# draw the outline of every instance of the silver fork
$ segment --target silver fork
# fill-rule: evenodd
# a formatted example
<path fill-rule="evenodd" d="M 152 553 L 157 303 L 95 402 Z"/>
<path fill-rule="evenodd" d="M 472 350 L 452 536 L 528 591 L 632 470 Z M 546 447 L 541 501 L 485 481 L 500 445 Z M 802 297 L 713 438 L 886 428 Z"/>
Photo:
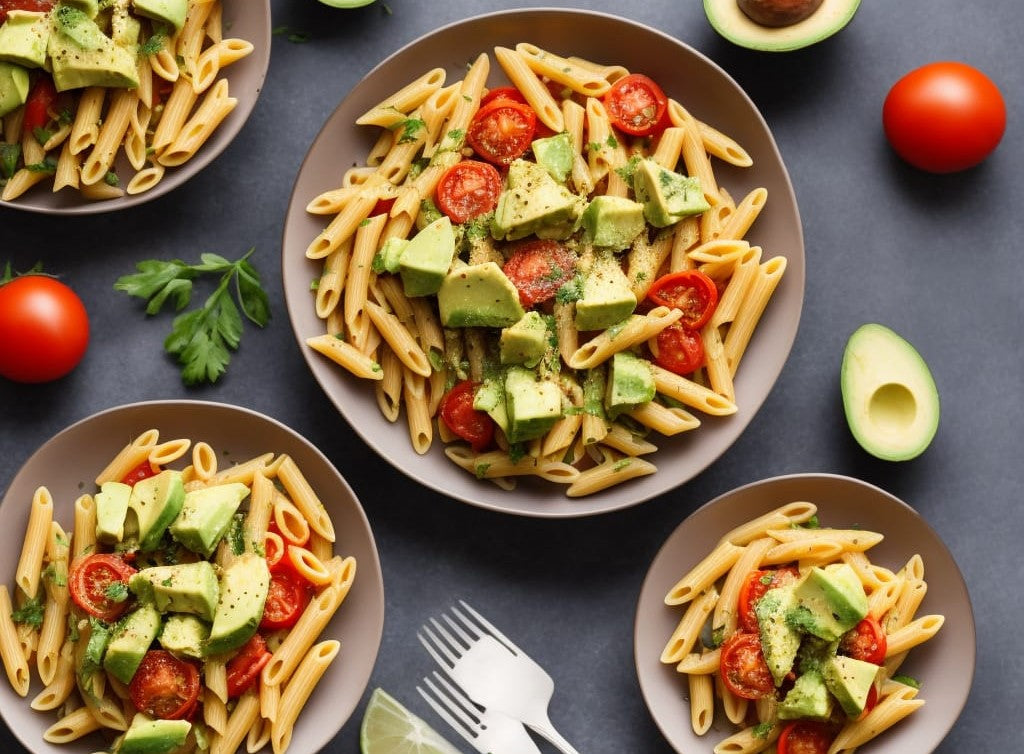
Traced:
<path fill-rule="evenodd" d="M 474 702 L 490 710 L 495 710 L 523 723 L 548 740 L 564 754 L 580 754 L 554 727 L 548 717 L 548 706 L 554 690 L 554 683 L 549 674 L 493 625 L 465 602 L 460 600 L 461 610 L 456 607 L 449 608 L 453 617 L 442 614 L 443 623 L 433 618 L 417 635 L 426 650 Z"/>
<path fill-rule="evenodd" d="M 430 692 L 417 685 L 417 690 L 436 712 L 471 745 L 482 754 L 541 754 L 536 744 L 530 737 L 522 723 L 494 710 L 481 709 L 436 671 L 432 674 L 435 680 L 428 677 L 423 679 Z"/>

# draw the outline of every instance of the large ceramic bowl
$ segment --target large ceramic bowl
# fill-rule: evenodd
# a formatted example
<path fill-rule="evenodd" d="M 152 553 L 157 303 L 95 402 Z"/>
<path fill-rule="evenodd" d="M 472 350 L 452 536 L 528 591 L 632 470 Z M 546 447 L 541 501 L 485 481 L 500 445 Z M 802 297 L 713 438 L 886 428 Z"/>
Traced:
<path fill-rule="evenodd" d="M 797 330 L 804 291 L 804 253 L 801 226 L 792 186 L 769 129 L 753 103 L 721 68 L 692 48 L 654 29 L 613 16 L 576 10 L 534 9 L 493 13 L 446 26 L 404 47 L 373 69 L 336 108 L 313 143 L 298 173 L 285 222 L 283 250 L 283 274 L 286 300 L 294 331 L 312 372 L 332 402 L 364 440 L 397 468 L 423 484 L 462 501 L 496 510 L 531 516 L 580 516 L 622 508 L 650 498 L 691 479 L 723 453 L 740 435 L 769 393 L 787 357 Z M 411 448 L 404 418 L 390 425 L 378 412 L 372 385 L 353 376 L 304 345 L 307 337 L 324 333 L 324 325 L 316 316 L 310 282 L 319 276 L 323 263 L 307 259 L 304 252 L 329 219 L 307 213 L 305 207 L 317 194 L 338 186 L 345 167 L 363 163 L 376 135 L 376 129 L 354 125 L 358 116 L 424 72 L 439 66 L 448 69 L 450 82 L 460 79 L 468 61 L 484 51 L 492 55 L 490 86 L 505 82 L 492 53 L 496 45 L 511 47 L 521 41 L 528 41 L 559 54 L 584 56 L 598 62 L 616 63 L 649 75 L 696 116 L 734 137 L 753 156 L 754 167 L 742 169 L 715 162 L 717 180 L 738 200 L 754 187 L 767 187 L 769 195 L 766 208 L 747 236 L 751 243 L 763 246 L 766 257 L 784 254 L 789 264 L 739 369 L 736 384 L 738 413 L 721 419 L 708 417 L 701 428 L 670 440 L 658 438 L 660 450 L 649 459 L 660 468 L 657 473 L 582 499 L 566 499 L 563 486 L 521 480 L 516 492 L 508 492 L 462 471 L 446 459 L 438 442 L 422 457 Z"/>
<path fill-rule="evenodd" d="M 680 578 L 709 552 L 719 538 L 732 528 L 785 503 L 804 500 L 816 504 L 822 527 L 861 528 L 884 534 L 884 540 L 867 552 L 872 562 L 897 571 L 916 553 L 924 561 L 924 578 L 930 586 L 917 615 L 940 614 L 946 618 L 937 635 L 912 650 L 899 672 L 921 681 L 920 695 L 927 703 L 859 750 L 867 754 L 929 753 L 936 748 L 953 725 L 967 701 L 975 665 L 975 628 L 972 610 L 964 580 L 950 552 L 933 529 L 910 506 L 875 486 L 847 477 L 823 474 L 800 474 L 764 480 L 733 490 L 707 503 L 682 522 L 664 543 L 651 565 L 641 589 L 635 621 L 635 661 L 643 697 L 654 720 L 675 750 L 681 754 L 710 754 L 716 744 L 736 730 L 718 708 L 714 727 L 703 736 L 696 736 L 691 727 L 686 678 L 669 665 L 660 663 L 660 655 L 683 614 L 683 606 L 667 606 L 663 599 Z"/>
<path fill-rule="evenodd" d="M 223 0 L 222 22 L 224 38 L 246 39 L 254 45 L 252 53 L 224 68 L 219 75 L 229 82 L 229 95 L 238 99 L 238 103 L 194 156 L 180 167 L 168 167 L 161 181 L 148 191 L 106 200 L 90 200 L 68 187 L 55 193 L 50 190 L 53 180 L 44 180 L 14 200 L 0 202 L 0 207 L 61 215 L 79 215 L 111 212 L 144 203 L 163 195 L 182 185 L 204 168 L 226 149 L 242 128 L 256 104 L 269 64 L 272 32 L 269 0 Z M 121 150 L 114 169 L 122 179 L 122 187 L 135 172 Z"/>
<path fill-rule="evenodd" d="M 54 519 L 70 532 L 74 502 L 81 494 L 95 490 L 94 479 L 119 449 L 147 429 L 158 428 L 162 439 L 185 437 L 208 442 L 218 454 L 219 468 L 268 452 L 292 456 L 324 503 L 339 534 L 334 551 L 357 560 L 356 578 L 346 599 L 321 635 L 340 640 L 342 648 L 295 723 L 291 751 L 314 752 L 326 744 L 349 718 L 363 694 L 375 662 L 383 631 L 384 599 L 381 570 L 373 535 L 362 507 L 343 477 L 315 447 L 289 428 L 259 413 L 222 404 L 193 401 L 157 401 L 120 406 L 88 417 L 60 432 L 32 455 L 12 481 L 0 505 L 0 572 L 11 586 L 34 490 L 44 484 L 54 498 Z M 41 734 L 58 719 L 54 713 L 32 711 L 28 703 L 41 689 L 33 664 L 33 684 L 27 698 L 17 696 L 5 679 L 0 684 L 0 715 L 25 747 L 36 754 L 88 754 L 105 748 L 106 742 L 97 733 L 69 744 L 53 745 L 44 741 Z"/>

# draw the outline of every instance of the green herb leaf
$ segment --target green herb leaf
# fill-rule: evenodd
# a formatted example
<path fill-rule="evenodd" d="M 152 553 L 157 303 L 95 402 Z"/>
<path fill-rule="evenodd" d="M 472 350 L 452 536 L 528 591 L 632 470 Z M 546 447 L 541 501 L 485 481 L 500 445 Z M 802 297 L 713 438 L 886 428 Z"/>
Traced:
<path fill-rule="evenodd" d="M 17 166 L 21 156 L 21 148 L 20 144 L 12 143 L 2 143 L 0 146 L 0 174 L 6 178 L 11 178 L 17 170 Z"/>
<path fill-rule="evenodd" d="M 899 674 L 892 676 L 891 680 L 916 689 L 920 689 L 920 682 L 916 679 L 906 675 Z"/>
<path fill-rule="evenodd" d="M 119 581 L 109 583 L 104 590 L 104 596 L 112 602 L 120 603 L 125 601 L 129 595 L 127 584 Z"/>
<path fill-rule="evenodd" d="M 37 630 L 42 627 L 44 612 L 44 606 L 42 600 L 38 597 L 26 601 L 21 607 L 16 609 L 12 612 L 11 617 L 14 622 L 31 626 Z"/>

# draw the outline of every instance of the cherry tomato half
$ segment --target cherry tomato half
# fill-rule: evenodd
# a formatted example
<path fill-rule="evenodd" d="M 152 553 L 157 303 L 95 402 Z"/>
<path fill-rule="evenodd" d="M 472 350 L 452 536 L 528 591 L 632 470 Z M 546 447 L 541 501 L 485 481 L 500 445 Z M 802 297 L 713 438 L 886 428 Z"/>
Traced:
<path fill-rule="evenodd" d="M 996 148 L 1004 133 L 1006 124 L 1006 107 L 999 89 L 985 74 L 973 67 L 959 62 L 941 61 L 928 64 L 910 72 L 894 84 L 884 102 L 882 115 L 885 133 L 894 150 L 906 161 L 923 170 L 935 173 L 947 173 L 962 170 L 980 163 Z"/>
<path fill-rule="evenodd" d="M 679 321 L 684 327 L 696 330 L 704 326 L 713 314 L 718 302 L 718 290 L 714 281 L 707 274 L 695 269 L 666 274 L 654 281 L 648 292 L 648 298 L 657 305 L 683 310 L 683 314 Z"/>
<path fill-rule="evenodd" d="M 510 100 L 500 98 L 479 109 L 472 119 L 468 128 L 466 138 L 468 143 L 479 156 L 491 163 L 506 166 L 525 153 L 534 137 L 537 120 L 536 113 L 527 105 Z"/>
<path fill-rule="evenodd" d="M 775 689 L 774 680 L 763 656 L 760 638 L 756 632 L 735 632 L 721 647 L 720 674 L 724 684 L 736 696 L 747 699 L 759 699 L 773 694 Z"/>
<path fill-rule="evenodd" d="M 656 337 L 654 359 L 658 365 L 672 372 L 682 375 L 690 374 L 703 365 L 705 360 L 705 352 L 699 331 L 686 328 L 677 321 L 660 331 Z"/>
<path fill-rule="evenodd" d="M 89 325 L 87 313 L 81 300 L 70 287 L 49 276 L 30 274 L 18 277 L 0 286 L 0 365 L 0 375 L 17 382 L 32 383 L 48 382 L 67 375 L 81 360 L 89 343 Z"/>
<path fill-rule="evenodd" d="M 129 696 L 137 710 L 159 719 L 183 719 L 189 717 L 195 709 L 200 689 L 199 672 L 193 663 L 178 658 L 164 650 L 149 650 L 144 656 L 129 685 Z"/>
<path fill-rule="evenodd" d="M 835 736 L 834 728 L 824 723 L 804 720 L 796 720 L 785 725 L 780 734 L 777 744 L 777 754 L 826 754 Z"/>
<path fill-rule="evenodd" d="M 525 307 L 531 307 L 553 297 L 561 287 L 574 276 L 577 256 L 564 245 L 554 240 L 536 239 L 520 243 L 513 247 L 510 255 L 502 270 L 518 290 L 521 304 Z"/>
<path fill-rule="evenodd" d="M 227 693 L 230 698 L 238 697 L 255 684 L 263 667 L 267 664 L 272 656 L 267 647 L 265 639 L 257 632 L 246 642 L 235 656 L 226 663 L 226 675 Z"/>
<path fill-rule="evenodd" d="M 57 100 L 57 91 L 52 78 L 46 74 L 40 74 L 35 77 L 25 103 L 23 122 L 23 132 L 32 133 L 35 129 L 44 127 L 50 119 L 49 111 Z"/>
<path fill-rule="evenodd" d="M 259 628 L 268 631 L 289 628 L 295 624 L 310 600 L 310 591 L 307 583 L 288 570 L 281 568 L 271 574 L 271 580 Z"/>
<path fill-rule="evenodd" d="M 455 223 L 460 224 L 491 211 L 496 207 L 501 191 L 502 183 L 501 176 L 493 165 L 484 162 L 472 160 L 464 160 L 450 167 L 441 177 L 436 188 L 436 198 L 438 207 Z"/>
<path fill-rule="evenodd" d="M 656 82 L 642 74 L 630 74 L 615 81 L 603 97 L 603 103 L 614 126 L 627 134 L 639 136 L 651 135 L 661 128 L 666 117 L 668 100 L 664 92 Z"/>
<path fill-rule="evenodd" d="M 125 474 L 125 475 L 120 481 L 124 484 L 131 486 L 142 480 L 156 475 L 161 471 L 160 467 L 151 463 L 147 459 L 142 462 Z"/>
<path fill-rule="evenodd" d="M 758 600 L 770 589 L 796 582 L 799 578 L 799 571 L 796 567 L 786 566 L 775 569 L 757 570 L 751 571 L 741 587 L 739 595 L 738 613 L 740 624 L 744 631 L 758 631 L 758 623 L 754 609 Z"/>
<path fill-rule="evenodd" d="M 87 556 L 74 563 L 70 572 L 69 585 L 70 595 L 77 606 L 87 614 L 108 622 L 115 620 L 124 612 L 128 605 L 128 600 L 117 601 L 107 594 L 113 584 L 123 584 L 127 586 L 128 581 L 136 570 L 115 555 L 96 553 Z"/>
<path fill-rule="evenodd" d="M 440 417 L 448 428 L 459 437 L 469 442 L 476 453 L 484 450 L 492 442 L 494 431 L 494 422 L 488 414 L 472 407 L 477 383 L 470 380 L 463 380 L 452 388 L 444 397 L 440 406 Z"/>
<path fill-rule="evenodd" d="M 840 639 L 838 651 L 853 658 L 878 665 L 882 664 L 885 658 L 887 650 L 887 641 L 885 632 L 878 621 L 870 615 L 863 619 Z"/>

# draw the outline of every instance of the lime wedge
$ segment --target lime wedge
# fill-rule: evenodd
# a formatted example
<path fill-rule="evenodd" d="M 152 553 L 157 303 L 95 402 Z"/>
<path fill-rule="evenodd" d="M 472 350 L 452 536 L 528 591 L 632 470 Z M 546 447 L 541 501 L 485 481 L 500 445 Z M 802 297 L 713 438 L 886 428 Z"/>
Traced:
<path fill-rule="evenodd" d="M 372 693 L 364 714 L 361 727 L 361 754 L 461 754 L 458 750 L 442 737 L 424 721 L 408 710 L 382 689 L 376 688 Z"/>

